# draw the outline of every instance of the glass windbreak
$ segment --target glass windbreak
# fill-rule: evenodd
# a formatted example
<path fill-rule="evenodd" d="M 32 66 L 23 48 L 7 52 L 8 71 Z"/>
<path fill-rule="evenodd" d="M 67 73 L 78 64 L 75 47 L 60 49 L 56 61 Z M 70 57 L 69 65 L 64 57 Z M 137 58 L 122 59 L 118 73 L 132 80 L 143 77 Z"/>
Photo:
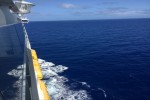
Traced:
<path fill-rule="evenodd" d="M 3 26 L 5 27 L 0 27 L 0 91 L 3 96 L 7 99 L 12 100 L 17 99 L 15 98 L 19 96 L 19 86 L 21 85 L 19 81 L 20 75 L 22 72 L 22 68 L 21 68 L 24 62 L 23 57 L 24 59 L 24 35 L 23 30 L 21 24 L 13 24 L 15 25 Z"/>

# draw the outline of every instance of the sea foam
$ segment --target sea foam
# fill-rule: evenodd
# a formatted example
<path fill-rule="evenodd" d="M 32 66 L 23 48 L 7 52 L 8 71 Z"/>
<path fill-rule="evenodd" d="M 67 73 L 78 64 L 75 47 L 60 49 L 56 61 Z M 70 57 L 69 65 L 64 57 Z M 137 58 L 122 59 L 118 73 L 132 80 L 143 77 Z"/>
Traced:
<path fill-rule="evenodd" d="M 68 69 L 68 67 L 61 65 L 55 65 L 54 63 L 50 62 L 48 62 L 42 59 L 38 59 L 38 61 L 41 67 L 43 76 L 44 77 L 43 81 L 44 81 L 47 87 L 49 95 L 50 95 L 51 99 L 52 100 L 91 100 L 90 96 L 88 95 L 86 90 L 75 90 L 71 89 L 71 87 L 70 86 L 65 84 L 65 83 L 69 81 L 69 79 L 63 76 L 58 75 Z M 17 80 L 13 85 L 14 88 L 16 88 L 17 86 L 18 90 L 21 85 L 22 71 L 22 65 L 20 65 L 15 69 L 14 69 L 11 71 L 7 73 L 7 74 L 18 78 L 18 82 Z M 80 82 L 83 84 L 81 85 L 86 85 L 88 84 L 84 82 Z"/>
<path fill-rule="evenodd" d="M 90 100 L 90 97 L 88 96 L 87 91 L 83 90 L 75 90 L 69 89 L 71 88 L 67 85 L 65 83 L 69 81 L 69 79 L 63 76 L 60 76 L 59 73 L 61 73 L 68 69 L 69 68 L 61 65 L 57 65 L 57 66 L 51 62 L 46 62 L 45 60 L 39 59 L 39 63 L 40 63 L 43 75 L 45 79 L 44 81 L 47 86 L 48 92 L 51 97 L 51 100 Z"/>

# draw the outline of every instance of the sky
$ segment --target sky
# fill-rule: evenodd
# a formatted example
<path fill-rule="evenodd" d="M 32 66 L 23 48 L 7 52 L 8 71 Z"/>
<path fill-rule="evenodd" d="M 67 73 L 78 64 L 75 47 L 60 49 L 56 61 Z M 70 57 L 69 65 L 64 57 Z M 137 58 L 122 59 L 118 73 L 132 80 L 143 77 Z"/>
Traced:
<path fill-rule="evenodd" d="M 26 0 L 26 1 L 34 3 L 36 6 L 33 7 L 30 14 L 26 16 L 32 21 L 48 21 L 67 20 L 78 20 L 103 19 L 116 19 L 135 18 L 150 18 L 150 0 Z"/>

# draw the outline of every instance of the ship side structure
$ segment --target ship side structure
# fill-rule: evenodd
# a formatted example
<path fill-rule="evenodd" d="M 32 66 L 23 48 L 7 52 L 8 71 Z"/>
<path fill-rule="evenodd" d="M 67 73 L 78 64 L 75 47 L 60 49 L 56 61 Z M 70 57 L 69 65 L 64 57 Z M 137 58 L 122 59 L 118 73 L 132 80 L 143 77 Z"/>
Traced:
<path fill-rule="evenodd" d="M 20 70 L 21 68 L 21 81 L 19 91 L 19 100 L 50 100 L 50 97 L 47 91 L 47 87 L 46 86 L 42 79 L 43 79 L 43 77 L 40 65 L 38 61 L 38 58 L 35 50 L 32 49 L 24 23 L 25 24 L 29 22 L 29 20 L 24 15 L 30 13 L 31 8 L 36 5 L 29 2 L 27 2 L 23 0 L 16 1 L 8 0 L 0 0 L 0 69 L 1 73 L 0 76 L 7 72 L 7 69 L 11 69 L 16 67 L 17 66 L 21 65 Z M 1 84 L 0 88 L 1 90 L 0 91 L 4 90 L 8 87 L 3 80 L 3 78 L 0 78 Z M 0 94 L 0 100 L 5 100 L 5 95 L 2 91 Z M 9 80 L 11 81 L 9 76 L 8 78 L 4 76 L 5 80 Z"/>

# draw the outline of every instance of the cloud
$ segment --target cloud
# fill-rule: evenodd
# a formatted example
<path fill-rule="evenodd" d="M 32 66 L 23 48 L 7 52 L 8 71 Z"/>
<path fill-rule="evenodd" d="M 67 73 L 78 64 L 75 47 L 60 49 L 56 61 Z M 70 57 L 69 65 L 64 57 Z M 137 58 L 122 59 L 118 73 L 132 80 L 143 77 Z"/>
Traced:
<path fill-rule="evenodd" d="M 94 12 L 86 11 L 76 11 L 72 13 L 73 15 L 78 16 L 90 16 L 94 14 Z"/>
<path fill-rule="evenodd" d="M 91 6 L 87 5 L 78 6 L 73 4 L 68 3 L 64 3 L 60 5 L 61 8 L 70 9 L 74 8 L 79 9 L 85 10 L 88 9 L 93 8 Z"/>
<path fill-rule="evenodd" d="M 142 10 L 143 15 L 144 14 L 146 14 L 150 15 L 150 9 L 146 9 Z"/>
<path fill-rule="evenodd" d="M 66 3 L 62 3 L 64 4 L 61 4 L 61 7 L 66 9 L 77 8 L 77 6 L 73 4 Z"/>
<path fill-rule="evenodd" d="M 124 14 L 128 12 L 128 8 L 120 7 L 116 7 L 112 8 L 108 8 L 100 11 L 100 13 L 104 14 L 108 14 L 109 16 L 109 14 L 114 15 L 120 15 Z"/>
<path fill-rule="evenodd" d="M 117 2 L 113 2 L 109 1 L 111 2 L 107 1 L 109 2 L 103 2 L 100 4 L 105 5 L 113 5 L 117 4 Z"/>
<path fill-rule="evenodd" d="M 123 7 L 114 7 L 112 8 L 103 9 L 97 12 L 99 13 L 97 14 L 108 15 L 123 16 L 150 16 L 150 9 L 131 9 Z"/>

